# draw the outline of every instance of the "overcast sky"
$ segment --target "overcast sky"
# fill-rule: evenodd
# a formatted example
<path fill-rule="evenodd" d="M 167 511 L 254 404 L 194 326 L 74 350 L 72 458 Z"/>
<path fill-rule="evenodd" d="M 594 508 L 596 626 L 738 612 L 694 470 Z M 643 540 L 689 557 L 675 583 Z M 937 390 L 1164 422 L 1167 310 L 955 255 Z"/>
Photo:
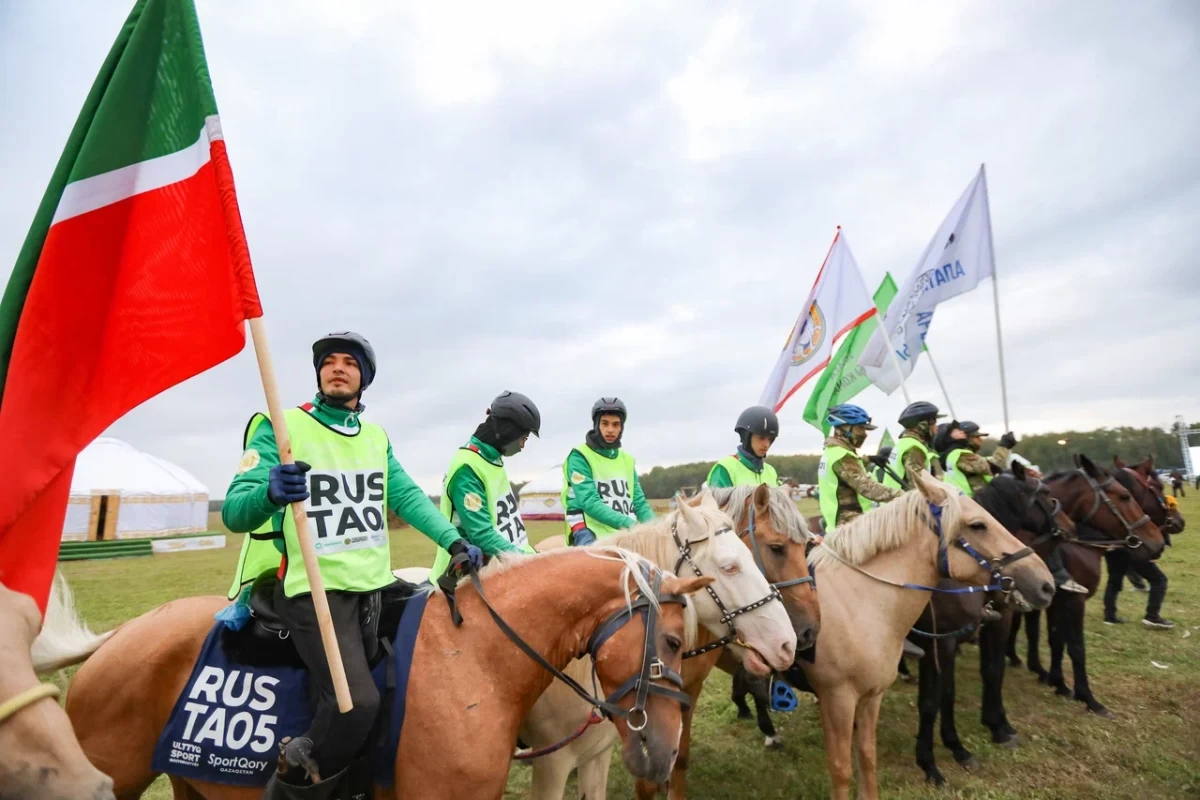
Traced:
<path fill-rule="evenodd" d="M 285 403 L 306 402 L 315 388 L 310 342 L 328 331 L 352 327 L 372 340 L 382 363 L 366 398 L 369 418 L 385 426 L 401 463 L 430 492 L 497 392 L 507 388 L 528 393 L 541 407 L 544 433 L 508 465 L 515 481 L 557 465 L 588 428 L 590 405 L 598 395 L 619 395 L 631 408 L 625 443 L 641 467 L 715 458 L 733 451 L 735 416 L 756 401 L 840 223 L 872 289 L 889 269 L 900 283 L 982 161 L 988 170 L 1013 428 L 1019 433 L 1107 425 L 1168 425 L 1177 413 L 1200 419 L 1200 264 L 1200 5 L 1193 2 L 840 2 L 815 11 L 787 1 L 725 5 L 689 2 L 330 3 L 197 1 L 203 34 Z M 0 2 L 0 263 L 12 264 L 88 90 L 132 3 Z M 237 357 L 133 410 L 108 432 L 188 468 L 222 497 L 237 465 L 244 423 L 264 402 L 250 345 Z M 990 283 L 939 308 L 928 339 L 958 413 L 997 434 L 1003 425 Z M 778 453 L 816 452 L 821 435 L 802 421 L 804 389 L 782 411 Z M 904 400 L 870 388 L 856 400 L 891 428 Z M 915 397 L 944 402 L 926 362 L 909 381 Z"/>

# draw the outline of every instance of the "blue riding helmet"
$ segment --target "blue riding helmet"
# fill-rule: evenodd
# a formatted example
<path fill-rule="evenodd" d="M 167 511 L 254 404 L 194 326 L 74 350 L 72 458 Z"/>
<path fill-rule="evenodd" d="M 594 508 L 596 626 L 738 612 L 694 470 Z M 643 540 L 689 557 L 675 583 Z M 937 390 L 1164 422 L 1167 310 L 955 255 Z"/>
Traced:
<path fill-rule="evenodd" d="M 878 427 L 871 424 L 871 418 L 864 409 L 859 406 L 847 403 L 835 406 L 827 411 L 826 422 L 833 428 L 845 425 L 863 425 L 868 430 L 873 430 Z"/>

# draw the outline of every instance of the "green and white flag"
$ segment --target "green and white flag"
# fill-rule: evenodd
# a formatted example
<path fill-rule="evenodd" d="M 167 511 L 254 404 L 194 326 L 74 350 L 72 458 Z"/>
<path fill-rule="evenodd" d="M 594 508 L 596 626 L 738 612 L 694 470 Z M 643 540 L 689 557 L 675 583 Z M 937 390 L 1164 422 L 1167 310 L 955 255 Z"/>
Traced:
<path fill-rule="evenodd" d="M 818 380 L 803 413 L 803 419 L 827 436 L 830 431 L 825 419 L 829 408 L 848 401 L 872 383 L 857 361 L 878 325 L 878 317 L 873 315 L 850 331 Z M 873 295 L 874 302 L 880 313 L 885 313 L 898 289 L 889 272 Z"/>
<path fill-rule="evenodd" d="M 889 430 L 885 428 L 879 447 L 879 451 L 885 448 L 894 448 L 894 441 Z"/>

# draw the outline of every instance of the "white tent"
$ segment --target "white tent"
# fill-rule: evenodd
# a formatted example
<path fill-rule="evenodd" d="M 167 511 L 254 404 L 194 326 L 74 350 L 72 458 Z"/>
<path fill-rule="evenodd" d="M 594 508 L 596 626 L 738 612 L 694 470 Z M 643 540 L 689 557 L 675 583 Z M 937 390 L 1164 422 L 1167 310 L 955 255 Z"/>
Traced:
<path fill-rule="evenodd" d="M 141 451 L 118 439 L 103 437 L 95 440 L 78 455 L 73 475 L 63 535 L 63 541 L 86 541 L 161 537 L 207 531 L 209 489 L 182 467 Z"/>
<path fill-rule="evenodd" d="M 520 491 L 519 512 L 523 520 L 564 520 L 564 512 L 561 501 L 561 494 L 563 487 L 563 465 L 559 464 L 524 486 Z"/>

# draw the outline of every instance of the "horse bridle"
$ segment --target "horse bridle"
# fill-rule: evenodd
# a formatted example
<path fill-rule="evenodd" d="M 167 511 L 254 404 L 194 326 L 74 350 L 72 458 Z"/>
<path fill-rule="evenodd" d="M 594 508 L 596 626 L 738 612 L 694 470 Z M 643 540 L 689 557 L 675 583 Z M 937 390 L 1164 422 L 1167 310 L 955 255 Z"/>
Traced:
<path fill-rule="evenodd" d="M 782 596 L 776 587 L 772 585 L 768 594 L 756 601 L 731 611 L 710 584 L 704 587 L 722 615 L 719 621 L 729 627 L 726 635 L 699 648 L 687 651 L 683 655 L 684 659 L 692 658 L 712 651 L 731 643 L 746 646 L 739 640 L 739 633 L 732 621 L 738 616 L 758 609 L 773 601 L 782 601 Z M 691 550 L 692 541 L 682 541 L 678 533 L 678 515 L 672 524 L 671 535 L 680 553 L 673 570 L 677 575 L 681 566 L 686 563 L 698 577 L 703 577 L 703 573 L 693 558 Z M 715 537 L 733 530 L 728 527 L 723 527 L 710 534 Z"/>
<path fill-rule="evenodd" d="M 1092 490 L 1095 498 L 1092 508 L 1082 520 L 1077 520 L 1077 524 L 1086 525 L 1099 512 L 1102 502 L 1125 528 L 1127 535 L 1124 540 L 1086 540 L 1079 537 L 1075 543 L 1094 548 L 1110 550 L 1122 547 L 1135 550 L 1143 544 L 1134 531 L 1146 524 L 1152 524 L 1150 517 L 1143 512 L 1143 516 L 1134 522 L 1128 521 L 1120 512 L 1113 501 L 1107 496 L 1105 489 L 1117 482 L 1115 477 L 1111 476 L 1102 483 L 1098 482 L 1082 468 L 1073 471 L 1083 476 Z"/>
<path fill-rule="evenodd" d="M 1037 536 L 1031 546 L 1035 548 L 1051 539 L 1067 540 L 1066 532 L 1058 525 L 1057 517 L 1062 511 L 1061 502 L 1051 494 L 1050 498 L 1051 506 L 1047 508 L 1039 502 L 1039 496 L 1042 491 L 1049 491 L 1049 487 L 1039 479 L 1030 477 L 1026 479 L 1035 481 L 1034 492 L 1025 507 L 1025 519 L 1028 519 L 1029 512 L 1036 506 L 1046 517 L 1048 530 Z"/>
<path fill-rule="evenodd" d="M 1135 469 L 1124 467 L 1125 471 L 1151 494 L 1162 509 L 1165 517 L 1164 523 L 1157 523 L 1164 534 L 1173 534 L 1180 533 L 1183 529 L 1178 527 L 1177 521 L 1171 516 L 1169 507 L 1166 502 L 1164 494 L 1157 489 L 1148 479 Z"/>
<path fill-rule="evenodd" d="M 0 703 L 0 725 L 25 709 L 44 699 L 55 698 L 60 695 L 60 688 L 54 684 L 42 683 L 19 693 Z"/>
<path fill-rule="evenodd" d="M 1026 546 L 1008 555 L 989 559 L 977 551 L 962 535 L 954 543 L 984 569 L 989 571 L 992 583 L 986 586 L 968 586 L 959 588 L 945 589 L 934 587 L 923 587 L 940 593 L 963 594 L 982 592 L 999 591 L 1007 597 L 1015 587 L 1015 579 L 1000 574 L 1001 569 L 1034 554 L 1031 547 Z M 939 540 L 938 555 L 938 571 L 942 578 L 956 580 L 950 573 L 949 556 L 949 549 L 942 525 L 943 507 L 932 502 L 928 502 L 929 508 L 935 524 L 930 527 Z"/>
<path fill-rule="evenodd" d="M 487 598 L 477 572 L 464 552 L 451 559 L 450 567 L 439 582 L 450 603 L 454 625 L 460 625 L 462 620 L 453 600 L 454 583 L 444 579 L 458 570 L 465 570 L 469 575 L 475 589 L 497 626 L 526 655 L 570 688 L 604 718 L 621 717 L 632 731 L 642 731 L 649 722 L 646 706 L 650 695 L 656 695 L 680 702 L 683 712 L 691 708 L 691 697 L 683 692 L 684 684 L 682 676 L 668 666 L 658 657 L 655 637 L 658 615 L 656 603 L 644 595 L 640 595 L 627 606 L 613 613 L 594 631 L 587 644 L 586 652 L 593 660 L 593 683 L 598 683 L 595 666 L 599 652 L 608 640 L 639 614 L 643 618 L 646 631 L 641 669 L 603 699 L 593 697 L 576 681 L 549 663 L 505 622 Z M 657 604 L 673 603 L 686 606 L 688 601 L 682 594 L 661 593 L 662 573 L 643 561 L 639 567 L 650 584 Z M 616 705 L 630 693 L 636 694 L 634 704 L 629 710 Z M 672 689 L 659 685 L 654 681 L 665 681 L 677 688 Z M 635 715 L 640 721 L 634 724 Z"/>

